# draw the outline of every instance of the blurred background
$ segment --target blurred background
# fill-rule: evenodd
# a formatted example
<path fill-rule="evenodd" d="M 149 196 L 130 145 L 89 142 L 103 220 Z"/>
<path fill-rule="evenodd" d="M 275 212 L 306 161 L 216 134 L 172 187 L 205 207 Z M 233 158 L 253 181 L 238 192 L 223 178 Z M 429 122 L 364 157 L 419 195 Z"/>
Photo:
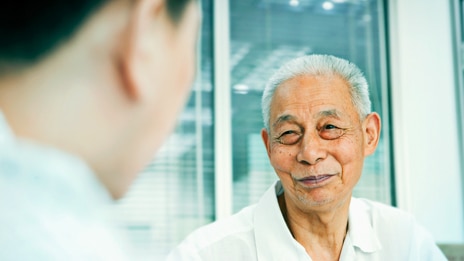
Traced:
<path fill-rule="evenodd" d="M 255 203 L 263 193 L 277 178 L 269 164 L 260 135 L 262 124 L 260 101 L 265 83 L 273 72 L 286 61 L 302 55 L 316 53 L 336 55 L 356 63 L 364 72 L 369 83 L 373 107 L 382 117 L 382 136 L 376 153 L 367 159 L 362 177 L 354 192 L 356 197 L 364 197 L 396 206 L 413 214 L 419 222 L 429 229 L 439 244 L 460 244 L 464 242 L 463 197 L 463 123 L 464 107 L 462 43 L 462 24 L 463 4 L 461 0 L 393 0 L 201 0 L 203 20 L 199 42 L 197 77 L 188 103 L 179 119 L 177 128 L 157 154 L 153 161 L 140 175 L 126 197 L 117 202 L 112 210 L 116 220 L 135 244 L 140 255 L 164 255 L 197 227 L 235 213 L 245 206 Z"/>

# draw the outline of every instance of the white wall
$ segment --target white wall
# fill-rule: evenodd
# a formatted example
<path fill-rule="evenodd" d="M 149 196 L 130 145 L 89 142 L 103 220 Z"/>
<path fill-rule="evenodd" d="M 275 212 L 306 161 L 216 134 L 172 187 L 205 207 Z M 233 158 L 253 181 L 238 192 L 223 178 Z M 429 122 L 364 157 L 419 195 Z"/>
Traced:
<path fill-rule="evenodd" d="M 463 195 L 461 188 L 463 174 L 460 169 L 459 160 L 457 117 L 455 98 L 455 72 L 453 66 L 453 45 L 450 0 L 391 0 L 389 4 L 390 48 L 392 99 L 396 182 L 398 206 L 403 209 L 414 214 L 418 221 L 430 230 L 438 243 L 464 243 L 463 210 Z"/>

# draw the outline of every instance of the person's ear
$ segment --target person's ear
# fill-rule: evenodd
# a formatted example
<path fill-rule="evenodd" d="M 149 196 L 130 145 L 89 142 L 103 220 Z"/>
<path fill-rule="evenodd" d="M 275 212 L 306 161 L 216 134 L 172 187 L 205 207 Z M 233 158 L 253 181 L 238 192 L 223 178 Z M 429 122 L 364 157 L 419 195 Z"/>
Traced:
<path fill-rule="evenodd" d="M 168 24 L 169 19 L 167 16 L 167 7 L 164 0 L 141 0 L 139 1 L 133 1 L 133 5 L 128 18 L 127 25 L 120 40 L 120 53 L 118 59 L 118 67 L 124 90 L 130 98 L 135 100 L 140 99 L 145 92 L 149 91 L 153 85 L 152 79 L 153 71 L 156 70 L 156 55 L 157 41 L 161 41 L 159 35 L 169 30 L 165 27 L 173 25 Z"/>
<path fill-rule="evenodd" d="M 368 115 L 365 119 L 363 123 L 364 139 L 364 152 L 365 156 L 371 155 L 375 150 L 377 147 L 380 138 L 381 124 L 380 117 L 377 113 L 373 112 Z"/>
<path fill-rule="evenodd" d="M 261 135 L 264 145 L 265 145 L 268 156 L 270 159 L 270 141 L 269 134 L 266 129 L 267 128 L 263 128 L 261 131 Z"/>

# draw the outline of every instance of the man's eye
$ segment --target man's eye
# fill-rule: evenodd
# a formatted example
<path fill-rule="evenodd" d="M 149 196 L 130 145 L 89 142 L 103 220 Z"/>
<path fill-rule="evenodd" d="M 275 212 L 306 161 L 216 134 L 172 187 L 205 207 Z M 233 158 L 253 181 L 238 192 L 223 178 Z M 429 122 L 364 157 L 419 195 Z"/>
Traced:
<path fill-rule="evenodd" d="M 289 131 L 284 131 L 277 139 L 278 142 L 285 145 L 291 145 L 297 143 L 300 138 L 300 134 L 295 131 L 291 130 L 287 130 Z"/>
<path fill-rule="evenodd" d="M 330 140 L 339 138 L 340 137 L 344 134 L 344 129 L 343 129 L 331 124 L 327 124 L 322 127 L 319 132 L 320 133 L 319 135 L 324 139 Z"/>

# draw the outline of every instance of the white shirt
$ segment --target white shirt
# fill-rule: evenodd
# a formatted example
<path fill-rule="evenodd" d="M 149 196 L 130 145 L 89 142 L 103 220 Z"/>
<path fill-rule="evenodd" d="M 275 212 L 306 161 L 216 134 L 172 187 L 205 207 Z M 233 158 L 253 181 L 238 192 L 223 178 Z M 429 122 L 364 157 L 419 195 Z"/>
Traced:
<path fill-rule="evenodd" d="M 104 213 L 112 202 L 108 193 L 87 165 L 78 158 L 55 149 L 16 138 L 0 112 L 0 260 L 125 260 L 126 246 L 120 239 L 119 235 L 108 226 Z"/>
<path fill-rule="evenodd" d="M 187 260 L 244 260 L 248 261 L 257 260 L 297 260 L 306 261 L 311 259 L 302 245 L 293 238 L 282 216 L 276 197 L 284 191 L 279 180 L 268 190 L 256 205 L 250 206 L 230 217 L 205 226 L 198 229 L 191 234 L 176 248 L 171 252 L 167 259 L 172 261 Z M 386 260 L 390 261 L 413 260 L 446 260 L 432 239 L 428 232 L 418 225 L 410 215 L 392 207 L 368 200 L 352 198 L 349 211 L 349 227 L 342 250 L 340 260 Z"/>

